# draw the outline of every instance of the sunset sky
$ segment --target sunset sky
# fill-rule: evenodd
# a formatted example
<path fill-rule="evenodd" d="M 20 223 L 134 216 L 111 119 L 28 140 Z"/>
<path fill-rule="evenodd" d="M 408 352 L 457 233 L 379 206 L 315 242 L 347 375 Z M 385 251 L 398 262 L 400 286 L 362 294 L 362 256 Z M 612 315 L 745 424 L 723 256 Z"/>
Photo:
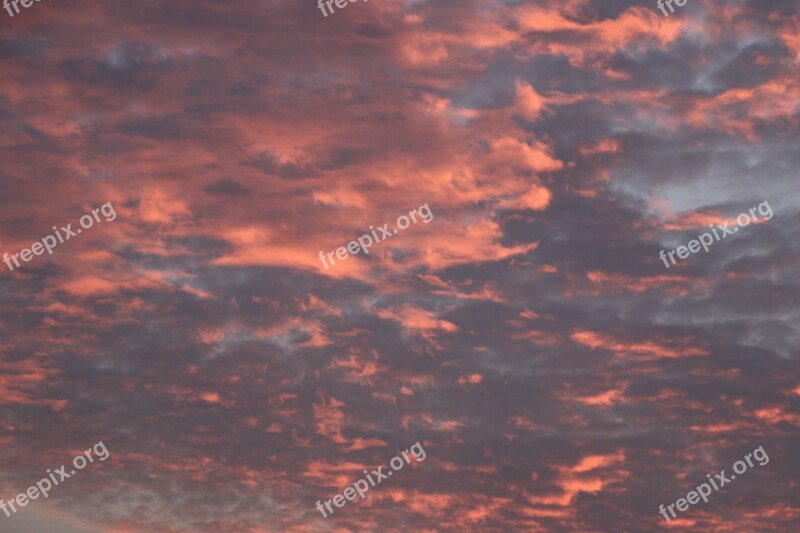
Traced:
<path fill-rule="evenodd" d="M 0 262 L 0 491 L 6 502 L 101 440 L 111 452 L 10 516 L 0 512 L 0 533 L 533 532 L 800 532 L 800 187 L 800 3 L 796 0 L 690 0 L 665 18 L 652 0 L 357 0 L 324 16 L 314 0 L 48 0 L 0 14 L 0 253 L 11 256 L 109 203 L 116 214 L 12 270 Z M 427 454 L 325 519 L 316 507 L 418 441 Z M 770 458 L 667 522 L 658 512 L 761 445 Z M 766 202 L 773 213 L 667 268 L 658 257 Z M 319 258 L 425 204 L 433 215 L 326 269 Z"/>

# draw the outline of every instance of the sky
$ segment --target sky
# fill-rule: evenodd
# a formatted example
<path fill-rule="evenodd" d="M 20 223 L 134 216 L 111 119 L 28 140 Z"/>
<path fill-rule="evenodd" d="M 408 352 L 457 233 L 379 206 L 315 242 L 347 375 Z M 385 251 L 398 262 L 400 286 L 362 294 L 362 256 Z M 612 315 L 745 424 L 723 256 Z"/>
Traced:
<path fill-rule="evenodd" d="M 800 526 L 800 307 L 800 194 L 796 172 L 800 161 L 800 6 L 795 0 L 691 0 L 664 16 L 653 0 L 359 0 L 323 11 L 311 0 L 49 0 L 0 11 L 0 254 L 0 422 L 0 496 L 7 503 L 101 441 L 109 453 L 0 519 L 0 531 L 12 533 L 355 532 L 795 532 Z M 329 514 L 317 508 L 416 443 L 426 454 Z M 729 477 L 746 458 L 754 464 L 693 506 L 679 501 L 721 470 Z"/>

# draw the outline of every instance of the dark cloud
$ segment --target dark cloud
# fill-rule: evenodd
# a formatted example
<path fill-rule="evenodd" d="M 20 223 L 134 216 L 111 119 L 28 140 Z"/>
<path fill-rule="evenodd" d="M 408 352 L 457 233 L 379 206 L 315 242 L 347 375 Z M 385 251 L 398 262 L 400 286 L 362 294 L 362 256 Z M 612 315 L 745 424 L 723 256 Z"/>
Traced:
<path fill-rule="evenodd" d="M 209 194 L 215 194 L 233 196 L 245 195 L 251 190 L 246 187 L 232 178 L 223 178 L 211 184 L 202 189 Z"/>

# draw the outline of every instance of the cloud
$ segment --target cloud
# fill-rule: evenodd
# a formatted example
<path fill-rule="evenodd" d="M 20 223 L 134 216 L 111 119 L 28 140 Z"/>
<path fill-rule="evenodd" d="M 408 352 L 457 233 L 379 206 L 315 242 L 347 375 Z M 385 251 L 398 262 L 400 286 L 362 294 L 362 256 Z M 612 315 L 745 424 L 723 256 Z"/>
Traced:
<path fill-rule="evenodd" d="M 629 531 L 659 528 L 658 504 L 671 502 L 761 444 L 772 460 L 705 507 L 694 509 L 666 526 L 720 532 L 727 528 L 792 530 L 799 517 L 784 488 L 795 482 L 798 416 L 797 323 L 798 193 L 793 173 L 798 164 L 797 7 L 793 2 L 690 3 L 668 18 L 651 6 L 626 1 L 456 2 L 359 1 L 324 18 L 314 4 L 276 0 L 256 2 L 86 2 L 80 6 L 41 2 L 8 20 L 0 47 L 1 253 L 12 254 L 109 201 L 119 216 L 4 275 L 0 289 L 0 400 L 3 404 L 3 495 L 7 499 L 101 439 L 109 446 L 110 460 L 87 467 L 46 500 L 34 500 L 7 524 L 20 531 L 62 529 L 135 532 L 385 530 L 400 524 L 410 530 Z M 657 254 L 671 240 L 682 242 L 766 200 L 776 216 L 667 271 Z M 325 520 L 314 508 L 323 502 L 418 441 L 428 455 Z M 435 216 L 325 270 L 318 258 L 426 203 Z"/>

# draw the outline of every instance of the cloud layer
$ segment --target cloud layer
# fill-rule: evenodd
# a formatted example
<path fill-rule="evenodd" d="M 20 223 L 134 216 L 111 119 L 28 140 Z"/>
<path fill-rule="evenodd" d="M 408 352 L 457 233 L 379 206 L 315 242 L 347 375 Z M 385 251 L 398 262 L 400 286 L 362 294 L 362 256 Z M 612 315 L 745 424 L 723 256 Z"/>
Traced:
<path fill-rule="evenodd" d="M 0 523 L 10 531 L 142 532 L 493 531 L 795 531 L 800 522 L 798 496 L 800 405 L 798 282 L 800 215 L 796 174 L 800 115 L 798 5 L 787 0 L 690 2 L 665 19 L 652 3 L 631 0 L 451 1 L 360 0 L 325 17 L 310 0 L 37 2 L 12 18 L 0 10 L 0 253 L 13 254 L 109 201 L 118 215 L 11 272 L 0 263 L 0 382 L 1 496 L 7 500 L 101 439 L 112 455 Z M 326 519 L 314 507 L 420 440 L 428 456 Z M 667 524 L 657 506 L 671 503 L 760 445 L 771 459 Z M 666 269 L 658 256 L 766 200 L 776 215 Z M 327 270 L 318 257 L 426 203 L 434 216 Z"/>

